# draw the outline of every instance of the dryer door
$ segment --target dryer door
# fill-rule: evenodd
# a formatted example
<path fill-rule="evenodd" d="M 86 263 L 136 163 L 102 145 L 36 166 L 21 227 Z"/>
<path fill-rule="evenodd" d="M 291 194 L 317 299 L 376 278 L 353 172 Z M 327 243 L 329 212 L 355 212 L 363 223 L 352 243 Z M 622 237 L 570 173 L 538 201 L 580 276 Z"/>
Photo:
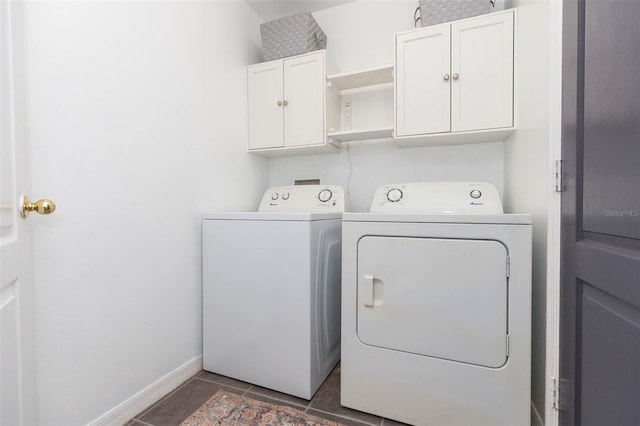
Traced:
<path fill-rule="evenodd" d="M 364 344 L 482 366 L 497 368 L 505 364 L 507 357 L 507 341 L 508 277 L 506 247 L 499 241 L 365 236 L 358 242 L 357 334 Z"/>

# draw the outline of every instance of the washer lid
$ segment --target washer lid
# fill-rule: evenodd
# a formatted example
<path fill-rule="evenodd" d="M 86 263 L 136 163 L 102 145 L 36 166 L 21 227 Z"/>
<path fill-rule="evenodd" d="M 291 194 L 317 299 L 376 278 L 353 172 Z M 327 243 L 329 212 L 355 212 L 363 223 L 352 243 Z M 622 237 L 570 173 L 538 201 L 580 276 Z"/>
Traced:
<path fill-rule="evenodd" d="M 338 219 L 342 219 L 342 213 L 323 213 L 301 212 L 216 212 L 203 215 L 203 220 L 235 220 L 258 221 L 314 221 Z"/>

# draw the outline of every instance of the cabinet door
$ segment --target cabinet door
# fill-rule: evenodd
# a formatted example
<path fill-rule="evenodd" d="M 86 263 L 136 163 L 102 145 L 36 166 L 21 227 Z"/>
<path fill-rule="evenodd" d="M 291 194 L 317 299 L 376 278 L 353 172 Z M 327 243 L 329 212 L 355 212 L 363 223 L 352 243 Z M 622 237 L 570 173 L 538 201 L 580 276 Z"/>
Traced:
<path fill-rule="evenodd" d="M 247 68 L 248 85 L 247 89 L 248 101 L 248 148 L 253 149 L 279 147 L 283 147 L 283 77 L 283 68 L 282 61 L 278 60 L 255 65 Z"/>
<path fill-rule="evenodd" d="M 324 114 L 324 100 L 325 84 L 324 61 L 323 52 L 284 60 L 284 146 L 295 146 L 325 144 Z"/>
<path fill-rule="evenodd" d="M 445 24 L 428 27 L 420 30 L 398 35 L 396 41 L 396 136 L 405 136 L 429 133 L 449 132 L 450 126 L 450 24 Z"/>
<path fill-rule="evenodd" d="M 451 87 L 451 131 L 464 131 L 508 127 L 513 126 L 513 12 L 488 15 L 451 24 L 451 42 L 452 46 L 451 63 L 452 82 Z"/>

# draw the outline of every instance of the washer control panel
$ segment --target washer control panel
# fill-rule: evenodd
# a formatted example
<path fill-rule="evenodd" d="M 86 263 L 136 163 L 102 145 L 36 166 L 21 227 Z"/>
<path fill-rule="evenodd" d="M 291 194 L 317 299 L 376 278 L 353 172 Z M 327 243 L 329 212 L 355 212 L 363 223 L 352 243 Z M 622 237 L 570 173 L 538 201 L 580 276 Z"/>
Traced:
<path fill-rule="evenodd" d="M 370 212 L 383 213 L 393 212 L 404 213 L 448 214 L 503 214 L 503 209 L 498 191 L 493 184 L 484 182 L 416 182 L 410 183 L 384 185 L 378 188 L 375 194 L 371 205 Z"/>
<path fill-rule="evenodd" d="M 267 190 L 262 198 L 257 211 L 266 212 L 322 212 L 339 213 L 345 211 L 345 200 L 344 191 L 340 186 L 334 185 L 300 185 L 294 186 L 273 187 Z"/>

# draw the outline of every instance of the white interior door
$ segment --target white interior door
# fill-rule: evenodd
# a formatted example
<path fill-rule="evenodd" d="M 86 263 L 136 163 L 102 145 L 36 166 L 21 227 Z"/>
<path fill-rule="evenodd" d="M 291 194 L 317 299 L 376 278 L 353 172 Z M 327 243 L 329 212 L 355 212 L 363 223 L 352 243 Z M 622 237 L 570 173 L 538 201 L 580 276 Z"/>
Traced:
<path fill-rule="evenodd" d="M 508 127 L 513 126 L 513 38 L 514 30 L 513 11 L 508 13 L 492 14 L 451 24 L 451 131 L 464 131 Z"/>
<path fill-rule="evenodd" d="M 430 27 L 397 36 L 396 45 L 396 136 L 403 136 L 450 131 L 450 24 L 444 24 Z"/>
<path fill-rule="evenodd" d="M 1 54 L 0 75 L 0 136 L 0 341 L 0 424 L 5 425 L 35 424 L 34 407 L 35 402 L 33 352 L 33 300 L 30 276 L 30 256 L 28 230 L 25 222 L 20 216 L 18 201 L 25 188 L 26 165 L 21 116 L 17 111 L 16 92 L 21 90 L 20 64 L 15 63 L 11 19 L 11 2 L 1 1 L 0 6 L 0 50 Z"/>

